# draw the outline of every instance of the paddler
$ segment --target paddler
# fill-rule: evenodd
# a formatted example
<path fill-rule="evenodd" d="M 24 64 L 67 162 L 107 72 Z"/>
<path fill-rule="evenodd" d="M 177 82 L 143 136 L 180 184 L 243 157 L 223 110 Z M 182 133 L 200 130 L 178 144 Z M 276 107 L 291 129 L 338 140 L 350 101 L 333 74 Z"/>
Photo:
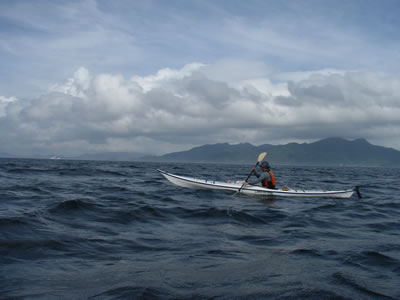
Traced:
<path fill-rule="evenodd" d="M 252 173 L 257 177 L 254 180 L 246 181 L 242 184 L 244 185 L 249 184 L 257 184 L 261 182 L 262 186 L 263 186 L 270 189 L 275 189 L 276 185 L 276 182 L 275 177 L 272 171 L 271 171 L 269 163 L 266 161 L 262 161 L 259 166 L 262 172 L 259 174 L 255 168 L 252 169 Z"/>

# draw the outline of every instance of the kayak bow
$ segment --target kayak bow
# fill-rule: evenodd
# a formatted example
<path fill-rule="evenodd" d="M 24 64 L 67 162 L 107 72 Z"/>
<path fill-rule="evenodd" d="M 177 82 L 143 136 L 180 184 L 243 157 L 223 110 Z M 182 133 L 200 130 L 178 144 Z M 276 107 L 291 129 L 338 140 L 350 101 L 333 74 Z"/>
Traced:
<path fill-rule="evenodd" d="M 345 190 L 326 191 L 320 190 L 308 190 L 290 189 L 286 188 L 282 189 L 269 189 L 261 186 L 253 185 L 247 185 L 242 188 L 242 181 L 228 181 L 228 182 L 191 178 L 191 177 L 175 175 L 161 170 L 157 170 L 169 181 L 178 186 L 195 189 L 209 189 L 222 190 L 234 192 L 238 192 L 240 190 L 242 194 L 261 196 L 275 196 L 298 197 L 320 197 L 343 198 L 349 198 L 353 195 L 357 188 Z"/>

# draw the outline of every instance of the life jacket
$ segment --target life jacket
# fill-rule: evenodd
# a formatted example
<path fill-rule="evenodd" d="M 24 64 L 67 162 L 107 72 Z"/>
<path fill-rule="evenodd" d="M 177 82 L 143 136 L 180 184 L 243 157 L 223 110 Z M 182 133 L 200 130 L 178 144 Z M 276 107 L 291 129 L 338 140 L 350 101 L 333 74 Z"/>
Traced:
<path fill-rule="evenodd" d="M 262 185 L 267 188 L 271 189 L 275 189 L 276 185 L 276 180 L 274 175 L 272 171 L 271 170 L 267 172 L 270 174 L 271 181 L 266 180 L 266 179 L 262 181 Z"/>

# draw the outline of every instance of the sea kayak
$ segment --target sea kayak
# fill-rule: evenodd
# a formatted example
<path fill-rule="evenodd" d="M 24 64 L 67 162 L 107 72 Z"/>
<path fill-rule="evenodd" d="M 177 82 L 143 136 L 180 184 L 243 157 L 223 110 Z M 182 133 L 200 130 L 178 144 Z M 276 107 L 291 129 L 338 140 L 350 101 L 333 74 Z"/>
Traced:
<path fill-rule="evenodd" d="M 319 197 L 342 198 L 350 198 L 356 191 L 359 195 L 358 187 L 350 189 L 344 190 L 327 191 L 321 190 L 305 190 L 285 188 L 277 189 L 270 189 L 256 185 L 247 185 L 242 188 L 241 189 L 243 181 L 219 181 L 200 179 L 184 176 L 175 175 L 161 170 L 157 170 L 169 181 L 178 186 L 195 189 L 207 189 L 222 190 L 234 192 L 239 192 L 247 195 L 264 196 L 275 196 L 298 197 Z"/>

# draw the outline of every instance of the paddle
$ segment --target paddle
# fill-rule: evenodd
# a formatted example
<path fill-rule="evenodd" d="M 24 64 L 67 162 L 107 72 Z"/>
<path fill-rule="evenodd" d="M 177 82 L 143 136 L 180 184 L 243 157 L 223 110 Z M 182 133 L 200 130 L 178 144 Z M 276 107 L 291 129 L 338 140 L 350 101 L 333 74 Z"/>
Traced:
<path fill-rule="evenodd" d="M 261 153 L 258 157 L 258 158 L 257 162 L 255 166 L 250 173 L 246 179 L 245 182 L 247 182 L 249 178 L 250 178 L 253 173 L 253 169 L 257 167 L 260 162 L 264 159 L 267 154 L 268 153 L 265 152 Z M 235 193 L 240 193 L 240 192 L 242 189 L 244 185 L 243 183 L 242 185 L 239 189 L 238 192 L 234 193 L 237 194 Z"/>
<path fill-rule="evenodd" d="M 358 199 L 362 199 L 362 197 L 360 191 L 360 187 L 358 186 L 356 186 L 354 190 L 356 191 L 358 198 Z"/>

